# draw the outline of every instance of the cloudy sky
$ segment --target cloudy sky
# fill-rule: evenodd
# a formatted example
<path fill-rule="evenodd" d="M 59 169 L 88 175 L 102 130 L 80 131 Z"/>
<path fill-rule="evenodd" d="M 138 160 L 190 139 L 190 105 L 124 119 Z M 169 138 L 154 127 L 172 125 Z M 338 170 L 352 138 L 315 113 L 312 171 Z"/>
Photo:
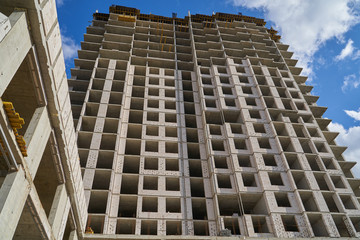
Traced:
<path fill-rule="evenodd" d="M 267 27 L 273 27 L 281 32 L 282 42 L 291 45 L 290 50 L 295 52 L 295 58 L 299 59 L 298 65 L 304 68 L 302 74 L 309 76 L 307 84 L 315 86 L 311 94 L 321 96 L 317 105 L 329 107 L 324 117 L 334 120 L 329 126 L 330 130 L 341 133 L 335 141 L 340 145 L 348 146 L 348 150 L 343 154 L 347 161 L 360 161 L 360 12 L 360 0 L 228 0 L 199 0 L 195 1 L 185 0 L 170 1 L 166 0 L 152 1 L 131 0 L 115 1 L 105 0 L 101 1 L 89 0 L 57 0 L 58 14 L 63 40 L 63 47 L 67 68 L 73 67 L 73 58 L 77 56 L 77 51 L 80 47 L 80 43 L 83 39 L 83 35 L 92 18 L 92 14 L 96 11 L 108 13 L 108 8 L 111 4 L 115 4 L 138 8 L 144 13 L 151 13 L 160 15 L 169 16 L 175 11 L 181 17 L 187 15 L 189 10 L 192 14 L 200 13 L 209 15 L 213 12 L 241 13 L 246 15 L 264 18 L 267 22 Z M 353 171 L 360 177 L 360 163 Z"/>

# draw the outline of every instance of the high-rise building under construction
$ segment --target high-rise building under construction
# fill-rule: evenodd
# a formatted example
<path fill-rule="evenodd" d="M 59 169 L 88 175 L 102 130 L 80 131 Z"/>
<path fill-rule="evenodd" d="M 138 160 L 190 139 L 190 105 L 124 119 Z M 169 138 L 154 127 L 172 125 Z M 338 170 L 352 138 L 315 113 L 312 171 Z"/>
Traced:
<path fill-rule="evenodd" d="M 33 49 L 22 67 L 35 72 L 37 60 L 43 70 L 44 78 L 34 82 L 35 89 L 45 88 L 46 95 L 36 90 L 31 99 L 40 106 L 48 106 L 49 115 L 37 109 L 31 122 L 47 122 L 49 143 L 43 142 L 44 154 L 39 167 L 40 177 L 27 180 L 33 190 L 27 195 L 21 195 L 27 203 L 13 230 L 18 239 L 25 239 L 35 233 L 25 234 L 31 223 L 39 227 L 38 237 L 53 239 L 229 239 L 242 237 L 265 238 L 360 237 L 360 181 L 353 176 L 351 169 L 356 163 L 343 160 L 342 153 L 347 148 L 337 146 L 334 140 L 338 134 L 328 131 L 327 126 L 331 120 L 321 117 L 327 108 L 316 105 L 318 97 L 310 94 L 312 87 L 304 83 L 308 79 L 300 74 L 301 70 L 275 30 L 266 28 L 264 20 L 237 14 L 189 15 L 183 18 L 142 14 L 138 9 L 112 5 L 108 14 L 94 12 L 92 24 L 86 30 L 70 79 L 63 81 L 64 71 L 62 54 L 55 51 L 59 36 L 52 34 L 58 27 L 56 18 L 52 14 L 54 1 L 33 1 L 29 8 L 30 24 L 34 26 L 30 33 L 46 37 L 32 38 L 39 48 L 39 61 Z M 7 160 L 8 169 L 1 169 L 0 194 L 0 210 L 13 207 L 10 200 L 17 196 L 16 190 L 22 183 L 14 166 Z M 20 115 L 26 111 L 14 97 L 17 85 L 6 85 L 0 95 L 6 106 L 13 102 Z M 25 155 L 33 153 L 30 148 L 23 157 L 24 172 L 36 173 L 36 167 Z M 1 157 L 8 156 L 16 146 L 1 145 Z M 25 140 L 30 139 L 35 127 L 25 125 Z M 0 214 L 0 231 L 2 219 L 8 224 L 17 222 Z M 5 109 L 0 122 L 4 127 L 9 119 L 4 115 L 10 111 Z M 52 173 L 51 184 L 46 182 L 46 176 Z M 2 143 L 6 141 L 6 136 L 1 132 Z M 14 81 L 21 83 L 22 79 L 20 75 Z M 38 26 L 37 22 L 44 22 L 44 28 Z M 47 24 L 47 17 L 56 22 Z M 56 170 L 49 171 L 52 162 Z M 0 52 L 5 45 L 0 41 Z M 23 15 L 22 24 L 27 24 Z"/>
<path fill-rule="evenodd" d="M 218 13 L 211 15 L 190 15 L 184 19 L 142 14 L 136 9 L 112 6 L 109 14 L 95 13 L 92 24 L 88 27 L 69 83 L 73 114 L 76 130 L 86 198 L 88 202 L 88 224 L 96 233 L 147 235 L 199 235 L 214 236 L 226 234 L 265 237 L 359 236 L 360 211 L 358 181 L 353 178 L 350 169 L 354 163 L 345 162 L 341 155 L 345 148 L 337 146 L 334 141 L 337 134 L 328 131 L 327 126 L 331 120 L 320 118 L 327 108 L 315 105 L 318 97 L 310 94 L 312 87 L 304 84 L 307 78 L 299 75 L 302 69 L 295 66 L 297 61 L 292 59 L 287 45 L 280 43 L 275 31 L 266 28 L 264 20 L 246 16 Z"/>

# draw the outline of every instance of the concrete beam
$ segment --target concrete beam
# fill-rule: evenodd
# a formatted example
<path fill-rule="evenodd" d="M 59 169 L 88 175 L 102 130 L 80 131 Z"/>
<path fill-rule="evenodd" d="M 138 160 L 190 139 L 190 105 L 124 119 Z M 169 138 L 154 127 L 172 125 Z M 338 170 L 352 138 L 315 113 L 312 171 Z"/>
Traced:
<path fill-rule="evenodd" d="M 70 233 L 69 240 L 78 240 L 78 236 L 76 230 L 74 230 Z"/>
<path fill-rule="evenodd" d="M 28 152 L 28 156 L 26 159 L 27 164 L 32 178 L 35 178 L 36 173 L 46 146 L 51 132 L 51 126 L 48 114 L 46 107 L 40 107 L 35 110 L 24 137 L 25 142 L 28 144 L 27 150 Z"/>
<path fill-rule="evenodd" d="M 20 167 L 18 171 L 11 173 L 7 175 L 2 186 L 0 190 L 0 228 L 1 238 L 6 239 L 12 239 L 14 234 L 24 207 L 24 205 L 30 191 L 30 185 L 26 177 L 24 170 Z"/>
<path fill-rule="evenodd" d="M 0 43 L 0 55 L 2 59 L 6 59 L 6 61 L 0 61 L 0 96 L 2 96 L 24 59 L 29 51 L 31 47 L 31 40 L 28 28 L 26 16 L 25 12 L 13 12 L 9 17 L 12 28 L 10 31 Z"/>
<path fill-rule="evenodd" d="M 40 231 L 44 239 L 55 239 L 45 211 L 42 205 L 34 184 L 32 184 L 30 193 L 29 194 L 29 198 L 27 202 L 34 217 Z"/>
<path fill-rule="evenodd" d="M 50 211 L 49 218 L 49 222 L 52 228 L 53 232 L 56 237 L 56 239 L 62 239 L 65 229 L 67 220 L 69 215 L 70 207 L 70 201 L 68 196 L 66 190 L 65 184 L 60 184 L 57 188 L 52 206 Z"/>

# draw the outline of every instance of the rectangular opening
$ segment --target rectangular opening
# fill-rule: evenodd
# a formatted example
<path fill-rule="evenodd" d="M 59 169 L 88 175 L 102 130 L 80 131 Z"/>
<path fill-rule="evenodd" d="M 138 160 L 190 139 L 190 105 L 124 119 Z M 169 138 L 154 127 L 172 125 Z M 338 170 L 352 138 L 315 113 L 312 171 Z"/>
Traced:
<path fill-rule="evenodd" d="M 255 175 L 251 173 L 244 173 L 240 176 L 242 176 L 243 183 L 245 187 L 257 187 L 256 181 L 255 179 Z"/>
<path fill-rule="evenodd" d="M 269 177 L 271 185 L 283 186 L 284 185 L 283 182 L 282 178 L 280 173 L 272 173 L 268 172 Z"/>
<path fill-rule="evenodd" d="M 250 117 L 254 119 L 261 119 L 260 111 L 254 110 L 249 110 Z"/>
<path fill-rule="evenodd" d="M 229 230 L 230 230 L 232 235 L 241 235 L 240 229 L 239 227 L 239 223 L 237 218 L 224 218 L 224 227 Z"/>
<path fill-rule="evenodd" d="M 241 154 L 237 155 L 238 161 L 240 167 L 252 167 L 251 160 L 249 155 L 239 155 Z"/>
<path fill-rule="evenodd" d="M 276 167 L 277 165 L 275 158 L 275 156 L 274 155 L 266 154 L 261 155 L 263 156 L 263 159 L 266 166 Z"/>
<path fill-rule="evenodd" d="M 271 149 L 271 147 L 270 142 L 268 138 L 258 138 L 259 147 L 265 149 Z"/>
<path fill-rule="evenodd" d="M 339 210 L 333 198 L 334 195 L 330 193 L 322 193 L 323 196 L 327 206 L 330 212 L 339 212 Z"/>
<path fill-rule="evenodd" d="M 149 80 L 149 84 L 152 85 L 159 85 L 159 79 L 158 78 L 154 78 L 150 77 Z"/>
<path fill-rule="evenodd" d="M 256 133 L 266 133 L 265 127 L 264 124 L 255 123 L 254 122 L 253 127 Z"/>
<path fill-rule="evenodd" d="M 290 169 L 296 170 L 300 170 L 302 169 L 298 158 L 296 154 L 286 154 L 284 155 L 288 164 Z"/>
<path fill-rule="evenodd" d="M 123 171 L 123 173 L 133 173 L 138 174 L 139 172 L 140 159 L 139 157 L 131 156 L 124 156 Z"/>
<path fill-rule="evenodd" d="M 165 159 L 165 167 L 166 171 L 179 171 L 179 160 L 177 159 Z"/>
<path fill-rule="evenodd" d="M 165 152 L 168 153 L 178 153 L 178 143 L 176 142 L 166 142 L 165 145 Z"/>
<path fill-rule="evenodd" d="M 327 231 L 323 221 L 321 215 L 308 215 L 309 220 L 315 237 L 329 237 L 329 235 Z"/>
<path fill-rule="evenodd" d="M 233 139 L 234 143 L 236 149 L 242 150 L 246 150 L 247 149 L 246 140 L 244 139 Z"/>
<path fill-rule="evenodd" d="M 121 194 L 138 194 L 138 176 L 136 175 L 124 175 L 122 176 L 121 187 Z"/>
<path fill-rule="evenodd" d="M 145 146 L 145 151 L 152 152 L 158 152 L 158 142 L 152 141 L 146 141 Z"/>
<path fill-rule="evenodd" d="M 148 108 L 159 108 L 159 100 L 147 100 L 147 104 Z"/>
<path fill-rule="evenodd" d="M 136 220 L 120 219 L 118 219 L 117 222 L 116 230 L 116 234 L 135 234 L 135 232 Z"/>
<path fill-rule="evenodd" d="M 141 235 L 157 235 L 157 221 L 155 220 L 141 220 Z"/>
<path fill-rule="evenodd" d="M 167 122 L 176 123 L 177 121 L 176 114 L 165 114 L 165 122 Z"/>
<path fill-rule="evenodd" d="M 136 218 L 137 206 L 137 196 L 120 196 L 120 199 L 118 211 L 118 217 Z"/>
<path fill-rule="evenodd" d="M 200 220 L 206 220 L 207 218 L 207 210 L 206 203 L 205 199 L 194 199 L 193 197 L 192 202 L 192 207 L 193 219 Z"/>
<path fill-rule="evenodd" d="M 219 140 L 211 140 L 212 148 L 215 151 L 225 151 L 224 145 L 223 141 Z"/>
<path fill-rule="evenodd" d="M 147 112 L 147 121 L 154 121 L 158 122 L 159 120 L 159 113 L 157 112 Z"/>
<path fill-rule="evenodd" d="M 228 167 L 227 162 L 227 158 L 224 156 L 214 156 L 214 161 L 216 169 L 217 168 L 227 169 Z"/>
<path fill-rule="evenodd" d="M 195 221 L 193 222 L 194 226 L 194 235 L 199 236 L 208 236 L 209 234 L 209 229 L 207 221 Z"/>
<path fill-rule="evenodd" d="M 150 125 L 146 126 L 146 135 L 151 136 L 158 136 L 159 134 L 159 130 L 158 126 L 148 126 Z"/>
<path fill-rule="evenodd" d="M 305 155 L 312 170 L 315 171 L 320 171 L 319 164 L 318 166 L 317 160 L 317 156 L 315 155 Z"/>
<path fill-rule="evenodd" d="M 144 159 L 144 169 L 147 170 L 158 170 L 158 158 L 146 157 Z"/>
<path fill-rule="evenodd" d="M 106 212 L 106 207 L 107 203 L 108 193 L 107 191 L 91 191 L 91 192 L 88 209 L 88 213 L 92 213 L 105 214 Z"/>
<path fill-rule="evenodd" d="M 166 235 L 182 235 L 182 226 L 181 221 L 166 221 Z"/>
<path fill-rule="evenodd" d="M 190 184 L 191 196 L 194 197 L 205 197 L 204 187 L 203 180 L 199 178 L 190 178 Z"/>
<path fill-rule="evenodd" d="M 188 142 L 187 146 L 188 150 L 188 158 L 191 159 L 200 159 L 200 155 L 199 144 L 189 144 Z"/>
<path fill-rule="evenodd" d="M 101 140 L 101 142 L 100 149 L 105 150 L 115 150 L 116 139 L 116 135 L 113 135 L 103 134 Z"/>
<path fill-rule="evenodd" d="M 228 77 L 221 76 L 220 79 L 221 84 L 230 84 L 230 78 Z"/>
<path fill-rule="evenodd" d="M 255 234 L 256 233 L 269 233 L 269 230 L 267 225 L 266 218 L 261 216 L 251 216 Z"/>
<path fill-rule="evenodd" d="M 306 189 L 306 190 L 310 189 L 310 188 L 304 173 L 300 172 L 292 172 L 292 175 L 296 185 L 298 189 Z"/>
<path fill-rule="evenodd" d="M 189 167 L 190 177 L 202 177 L 202 170 L 201 161 L 195 160 L 189 160 Z"/>
<path fill-rule="evenodd" d="M 223 94 L 229 95 L 233 95 L 232 88 L 230 87 L 222 87 L 222 90 Z"/>
<path fill-rule="evenodd" d="M 274 193 L 275 197 L 278 207 L 291 207 L 291 205 L 289 201 L 288 195 L 287 193 L 283 193 L 277 192 L 279 193 Z"/>
<path fill-rule="evenodd" d="M 158 198 L 156 197 L 143 197 L 142 200 L 142 212 L 157 212 L 158 210 Z"/>
<path fill-rule="evenodd" d="M 166 191 L 180 191 L 180 187 L 179 180 L 178 178 L 166 178 Z"/>
<path fill-rule="evenodd" d="M 113 162 L 114 156 L 114 152 L 110 151 L 99 151 L 98 156 L 96 168 L 111 169 L 112 169 Z"/>
<path fill-rule="evenodd" d="M 142 131 L 142 125 L 136 124 L 130 124 L 128 125 L 127 134 L 127 138 L 130 138 L 141 139 Z"/>
<path fill-rule="evenodd" d="M 146 176 L 144 176 L 143 183 L 143 189 L 146 190 L 158 190 L 158 177 Z"/>
<path fill-rule="evenodd" d="M 350 210 L 354 210 L 357 209 L 353 201 L 351 196 L 349 195 L 340 195 L 340 198 L 345 208 L 346 209 Z"/>
<path fill-rule="evenodd" d="M 141 147 L 141 141 L 139 140 L 126 140 L 125 154 L 132 155 L 140 155 Z"/>
<path fill-rule="evenodd" d="M 230 176 L 228 175 L 217 175 L 217 179 L 218 187 L 221 188 L 227 188 L 231 189 L 232 188 L 231 183 Z"/>
<path fill-rule="evenodd" d="M 256 99 L 254 98 L 245 98 L 246 104 L 249 106 L 257 106 L 256 101 Z"/>
<path fill-rule="evenodd" d="M 225 195 L 227 196 L 222 195 L 218 195 L 218 205 L 219 211 L 221 216 L 231 216 L 236 215 L 240 216 L 239 200 L 238 196 L 234 195 Z"/>
<path fill-rule="evenodd" d="M 346 187 L 341 177 L 342 176 L 331 176 L 331 179 L 336 189 L 337 188 L 344 188 L 342 189 L 346 188 Z"/>
<path fill-rule="evenodd" d="M 325 175 L 321 174 L 314 174 L 315 178 L 320 189 L 320 190 L 329 191 L 329 188 L 324 178 Z"/>
<path fill-rule="evenodd" d="M 311 192 L 300 192 L 300 197 L 304 207 L 306 211 L 311 212 L 317 212 L 318 210 L 318 208 L 313 195 Z"/>
<path fill-rule="evenodd" d="M 221 126 L 219 125 L 207 125 L 209 126 L 210 134 L 213 135 L 222 135 Z"/>
<path fill-rule="evenodd" d="M 227 98 L 223 99 L 225 100 L 225 105 L 229 107 L 235 107 L 236 105 L 235 100 L 231 98 Z"/>
<path fill-rule="evenodd" d="M 216 106 L 216 101 L 214 100 L 209 99 L 205 99 L 205 103 L 206 107 L 212 108 L 216 108 L 217 104 Z"/>
<path fill-rule="evenodd" d="M 253 94 L 253 92 L 252 87 L 243 86 L 241 87 L 244 94 Z"/>
<path fill-rule="evenodd" d="M 129 116 L 129 123 L 137 123 L 142 124 L 143 122 L 143 112 L 141 111 L 130 111 Z"/>
<path fill-rule="evenodd" d="M 240 124 L 230 124 L 230 127 L 233 134 L 243 134 L 242 127 L 242 125 Z"/>
<path fill-rule="evenodd" d="M 92 189 L 101 190 L 109 190 L 110 180 L 111 175 L 111 171 L 107 170 L 106 170 L 100 169 L 102 170 L 95 170 L 95 173 L 93 181 Z"/>
<path fill-rule="evenodd" d="M 344 217 L 340 216 L 332 215 L 332 217 L 334 221 L 336 227 L 340 235 L 340 237 L 347 237 L 347 238 L 351 237 L 350 232 L 349 234 L 348 228 L 344 221 Z"/>
<path fill-rule="evenodd" d="M 281 216 L 283 224 L 284 225 L 285 231 L 290 232 L 299 232 L 299 231 L 295 217 L 296 216 L 288 215 L 283 215 Z"/>
<path fill-rule="evenodd" d="M 169 213 L 181 213 L 181 207 L 180 198 L 166 198 L 166 212 Z"/>
<path fill-rule="evenodd" d="M 186 138 L 187 142 L 193 142 L 198 143 L 198 136 L 197 129 L 186 129 Z"/>
<path fill-rule="evenodd" d="M 144 98 L 144 95 L 145 89 L 146 88 L 142 87 L 133 86 L 132 89 L 132 97 L 140 98 Z"/>

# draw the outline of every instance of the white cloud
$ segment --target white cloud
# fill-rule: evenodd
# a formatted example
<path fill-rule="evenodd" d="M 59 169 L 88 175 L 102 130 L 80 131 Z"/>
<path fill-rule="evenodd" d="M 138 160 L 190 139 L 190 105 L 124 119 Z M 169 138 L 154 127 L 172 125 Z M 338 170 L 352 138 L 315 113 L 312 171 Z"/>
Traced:
<path fill-rule="evenodd" d="M 281 31 L 282 38 L 282 42 L 289 44 L 291 48 L 295 53 L 294 57 L 300 59 L 299 66 L 303 66 L 305 75 L 312 74 L 312 64 L 314 55 L 317 51 L 326 41 L 335 37 L 339 39 L 343 39 L 343 34 L 347 32 L 351 27 L 360 22 L 360 20 L 357 14 L 357 7 L 360 2 L 359 0 L 304 0 L 296 0 L 286 1 L 274 0 L 270 1 L 266 0 L 231 0 L 235 5 L 244 7 L 262 9 L 265 13 L 265 20 L 269 20 L 275 23 L 275 28 Z"/>
<path fill-rule="evenodd" d="M 63 5 L 65 0 L 55 0 L 58 7 Z"/>
<path fill-rule="evenodd" d="M 360 121 L 360 109 L 357 111 L 349 110 L 345 110 L 346 114 L 351 117 L 357 121 Z"/>
<path fill-rule="evenodd" d="M 81 48 L 80 47 L 78 44 L 77 45 L 73 39 L 62 34 L 61 36 L 62 38 L 62 47 L 64 55 L 64 57 L 65 61 L 70 60 L 77 56 L 77 50 Z"/>
<path fill-rule="evenodd" d="M 353 45 L 353 40 L 349 39 L 348 42 L 345 47 L 338 56 L 335 57 L 335 61 L 336 59 L 337 61 L 345 59 L 347 57 L 352 55 L 355 49 Z"/>
<path fill-rule="evenodd" d="M 360 50 L 353 46 L 353 42 L 354 43 L 352 39 L 349 39 L 344 49 L 342 49 L 341 53 L 335 57 L 336 62 L 337 61 L 344 60 L 346 58 L 350 57 L 354 60 L 355 60 L 360 57 Z"/>
<path fill-rule="evenodd" d="M 344 77 L 344 79 L 343 84 L 341 88 L 344 93 L 349 89 L 358 88 L 360 85 L 360 78 L 357 79 L 357 76 L 355 74 L 351 74 Z"/>
<path fill-rule="evenodd" d="M 348 148 L 344 153 L 343 155 L 346 161 L 353 161 L 357 162 L 357 164 L 352 170 L 355 176 L 359 178 L 360 176 L 360 144 L 359 146 L 360 138 L 360 126 L 355 126 L 348 128 L 350 129 L 345 129 L 344 126 L 338 123 L 330 123 L 328 127 L 330 131 L 337 132 L 339 132 L 339 136 L 336 139 L 337 144 L 341 146 L 347 146 Z"/>

